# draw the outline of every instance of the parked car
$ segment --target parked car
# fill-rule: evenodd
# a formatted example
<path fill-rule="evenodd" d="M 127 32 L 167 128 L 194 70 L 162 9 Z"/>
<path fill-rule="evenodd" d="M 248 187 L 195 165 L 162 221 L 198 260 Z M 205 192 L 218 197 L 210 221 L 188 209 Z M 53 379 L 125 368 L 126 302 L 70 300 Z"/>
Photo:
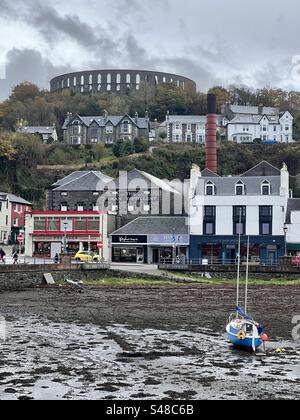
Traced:
<path fill-rule="evenodd" d="M 292 256 L 291 264 L 294 266 L 300 267 L 300 254 L 297 255 L 293 257 Z"/>
<path fill-rule="evenodd" d="M 85 262 L 83 263 L 99 262 L 100 260 L 100 259 L 99 255 L 98 255 L 93 252 L 85 251 L 79 251 L 75 256 L 74 258 L 76 262 Z"/>

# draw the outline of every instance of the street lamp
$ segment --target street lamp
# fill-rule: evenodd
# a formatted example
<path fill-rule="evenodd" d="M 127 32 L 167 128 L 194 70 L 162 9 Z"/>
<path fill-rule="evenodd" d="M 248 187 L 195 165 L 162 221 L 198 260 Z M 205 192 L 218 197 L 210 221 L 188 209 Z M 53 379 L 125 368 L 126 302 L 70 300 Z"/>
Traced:
<path fill-rule="evenodd" d="M 66 256 L 67 252 L 67 231 L 68 223 L 66 222 L 64 222 L 63 226 L 64 224 L 64 253 Z"/>
<path fill-rule="evenodd" d="M 285 245 L 285 257 L 287 257 L 287 235 L 288 229 L 287 225 L 284 225 L 284 229 Z"/>

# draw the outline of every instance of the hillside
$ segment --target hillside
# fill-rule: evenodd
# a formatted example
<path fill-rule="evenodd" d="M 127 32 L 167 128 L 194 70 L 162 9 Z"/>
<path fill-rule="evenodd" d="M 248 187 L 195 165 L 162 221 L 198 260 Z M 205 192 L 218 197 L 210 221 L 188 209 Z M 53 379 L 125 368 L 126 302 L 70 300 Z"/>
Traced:
<path fill-rule="evenodd" d="M 16 144 L 19 148 L 16 154 L 6 158 L 0 156 L 0 190 L 10 191 L 20 195 L 33 202 L 36 208 L 42 208 L 45 204 L 45 191 L 58 179 L 75 170 L 98 169 L 113 177 L 117 177 L 120 170 L 131 170 L 135 168 L 146 171 L 160 178 L 166 178 L 170 180 L 177 178 L 183 180 L 188 178 L 192 162 L 197 164 L 203 169 L 205 165 L 205 151 L 203 146 L 193 145 L 155 145 L 150 152 L 131 155 L 118 158 L 113 155 L 112 149 L 102 146 L 95 150 L 89 146 L 83 146 L 72 148 L 58 144 L 54 145 L 41 145 L 37 139 L 28 138 L 25 142 L 23 138 L 21 143 Z M 277 167 L 281 167 L 282 162 L 286 162 L 290 170 L 292 187 L 296 187 L 296 175 L 300 173 L 300 144 L 286 145 L 239 145 L 226 143 L 218 146 L 219 175 L 240 174 L 261 161 L 266 160 Z M 296 195 L 300 197 L 300 190 L 295 189 Z"/>

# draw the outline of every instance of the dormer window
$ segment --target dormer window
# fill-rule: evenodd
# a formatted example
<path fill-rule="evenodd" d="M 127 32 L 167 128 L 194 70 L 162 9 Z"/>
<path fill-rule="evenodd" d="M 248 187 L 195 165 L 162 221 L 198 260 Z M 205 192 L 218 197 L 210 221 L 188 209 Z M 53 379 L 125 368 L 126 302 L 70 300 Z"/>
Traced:
<path fill-rule="evenodd" d="M 245 187 L 244 182 L 243 184 L 240 180 L 235 186 L 235 192 L 236 196 L 241 196 L 245 195 Z"/>
<path fill-rule="evenodd" d="M 211 182 L 208 182 L 206 185 L 206 195 L 208 196 L 212 196 L 216 195 L 216 189 L 215 185 Z"/>
<path fill-rule="evenodd" d="M 269 182 L 267 181 L 265 181 L 261 186 L 261 193 L 263 196 L 267 196 L 271 195 L 271 186 Z"/>

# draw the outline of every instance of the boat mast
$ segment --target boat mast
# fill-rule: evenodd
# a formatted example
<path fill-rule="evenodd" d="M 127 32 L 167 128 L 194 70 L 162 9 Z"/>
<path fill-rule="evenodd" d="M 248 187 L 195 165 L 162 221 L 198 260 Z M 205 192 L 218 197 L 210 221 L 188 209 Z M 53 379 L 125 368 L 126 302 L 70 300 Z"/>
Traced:
<path fill-rule="evenodd" d="M 239 221 L 239 232 L 238 251 L 238 260 L 237 279 L 237 307 L 239 307 L 239 298 L 240 280 L 240 273 L 241 255 L 241 230 L 242 212 L 242 208 L 240 208 Z"/>
<path fill-rule="evenodd" d="M 246 275 L 246 282 L 245 299 L 245 312 L 247 315 L 247 311 L 248 293 L 248 289 L 249 271 L 249 265 L 250 247 L 250 236 L 248 236 L 247 249 L 247 258 Z"/>

